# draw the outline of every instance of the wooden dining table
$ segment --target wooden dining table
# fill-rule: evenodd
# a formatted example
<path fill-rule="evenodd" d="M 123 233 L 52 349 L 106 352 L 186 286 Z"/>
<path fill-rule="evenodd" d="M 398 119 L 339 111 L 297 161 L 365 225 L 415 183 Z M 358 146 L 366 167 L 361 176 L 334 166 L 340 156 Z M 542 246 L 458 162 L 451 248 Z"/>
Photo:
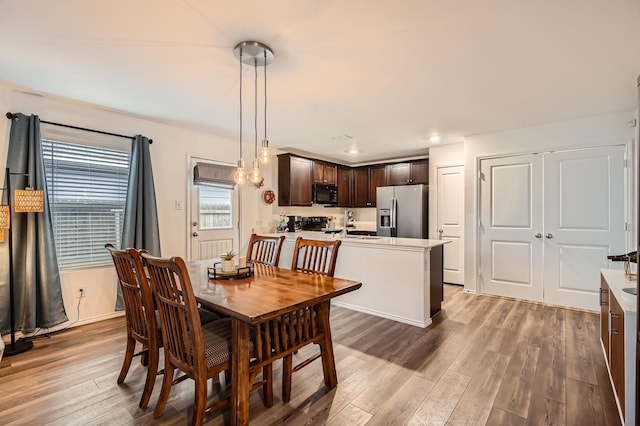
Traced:
<path fill-rule="evenodd" d="M 363 283 L 334 277 L 302 273 L 282 268 L 256 264 L 253 275 L 246 278 L 230 280 L 210 280 L 207 269 L 217 260 L 192 261 L 187 264 L 196 299 L 204 308 L 226 315 L 232 319 L 231 388 L 231 425 L 249 425 L 249 394 L 256 376 L 261 372 L 263 367 L 311 343 L 320 344 L 325 386 L 333 389 L 337 384 L 337 379 L 330 327 L 330 299 L 355 290 L 361 287 Z"/>

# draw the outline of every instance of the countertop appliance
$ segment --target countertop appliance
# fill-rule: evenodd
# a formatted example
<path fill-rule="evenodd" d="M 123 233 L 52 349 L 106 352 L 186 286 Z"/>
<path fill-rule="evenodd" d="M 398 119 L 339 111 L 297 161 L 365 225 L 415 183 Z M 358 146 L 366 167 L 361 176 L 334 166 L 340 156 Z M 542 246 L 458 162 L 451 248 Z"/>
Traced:
<path fill-rule="evenodd" d="M 298 232 L 302 231 L 303 217 L 299 216 L 295 216 L 291 215 L 292 216 L 288 216 L 287 229 L 288 232 Z"/>
<path fill-rule="evenodd" d="M 412 185 L 377 187 L 377 212 L 376 219 L 378 236 L 428 239 L 428 186 L 420 184 Z"/>
<path fill-rule="evenodd" d="M 302 231 L 325 231 L 327 227 L 328 223 L 328 216 L 312 216 L 310 217 L 302 217 Z"/>
<path fill-rule="evenodd" d="M 334 205 L 338 203 L 338 190 L 337 186 L 333 185 L 313 184 L 313 204 L 319 204 Z"/>

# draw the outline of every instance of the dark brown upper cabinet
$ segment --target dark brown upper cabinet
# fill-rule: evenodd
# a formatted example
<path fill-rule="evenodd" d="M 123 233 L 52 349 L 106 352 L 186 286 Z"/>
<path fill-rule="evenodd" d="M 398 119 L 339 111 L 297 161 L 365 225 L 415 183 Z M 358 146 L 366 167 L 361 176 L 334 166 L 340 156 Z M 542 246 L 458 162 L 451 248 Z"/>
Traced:
<path fill-rule="evenodd" d="M 362 167 L 354 169 L 354 207 L 376 207 L 376 192 L 378 187 L 385 186 L 387 185 L 386 165 L 376 165 L 374 166 Z"/>
<path fill-rule="evenodd" d="M 352 207 L 353 205 L 352 186 L 353 188 L 353 169 L 346 167 L 337 166 L 337 171 L 338 202 L 337 207 Z"/>
<path fill-rule="evenodd" d="M 429 172 L 428 159 L 420 160 L 410 162 L 391 164 L 387 166 L 387 169 L 389 185 L 423 184 L 428 184 L 429 178 Z"/>
<path fill-rule="evenodd" d="M 293 156 L 289 154 L 278 155 L 278 206 L 312 206 L 312 201 L 313 161 L 304 158 Z"/>
<path fill-rule="evenodd" d="M 336 185 L 336 179 L 337 169 L 336 165 L 320 161 L 313 161 L 313 183 L 323 184 L 328 185 Z"/>

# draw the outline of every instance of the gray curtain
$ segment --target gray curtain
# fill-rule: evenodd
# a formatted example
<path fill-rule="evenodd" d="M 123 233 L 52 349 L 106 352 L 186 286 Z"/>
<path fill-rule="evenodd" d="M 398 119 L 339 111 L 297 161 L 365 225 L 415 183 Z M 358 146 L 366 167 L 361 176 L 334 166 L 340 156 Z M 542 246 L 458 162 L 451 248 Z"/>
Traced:
<path fill-rule="evenodd" d="M 13 236 L 14 266 L 14 284 L 16 331 L 32 332 L 38 327 L 50 328 L 68 320 L 64 307 L 52 225 L 46 186 L 40 134 L 40 121 L 38 117 L 18 114 L 18 118 L 12 119 L 7 160 L 7 166 L 12 173 L 28 173 L 30 177 L 24 176 L 11 176 L 11 189 L 22 189 L 29 184 L 35 188 L 44 190 L 44 213 L 12 213 L 10 232 Z M 9 250 L 7 241 L 0 245 L 0 305 L 1 317 L 0 328 L 3 334 L 9 331 Z M 2 201 L 6 202 L 6 190 Z"/>
<path fill-rule="evenodd" d="M 160 256 L 160 245 L 158 219 L 155 190 L 154 185 L 149 143 L 149 139 L 138 134 L 134 139 L 132 149 L 127 195 L 121 244 L 121 248 L 130 248 L 145 249 L 155 256 Z M 124 308 L 119 286 L 117 287 L 116 311 Z"/>

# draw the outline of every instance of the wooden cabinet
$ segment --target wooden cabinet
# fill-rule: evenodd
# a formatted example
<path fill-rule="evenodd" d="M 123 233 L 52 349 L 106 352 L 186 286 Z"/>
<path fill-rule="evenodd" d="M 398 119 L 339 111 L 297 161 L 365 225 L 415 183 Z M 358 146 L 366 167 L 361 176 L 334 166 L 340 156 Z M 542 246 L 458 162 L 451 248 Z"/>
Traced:
<path fill-rule="evenodd" d="M 316 183 L 328 185 L 336 185 L 336 179 L 337 169 L 336 165 L 320 161 L 313 161 L 313 183 Z"/>
<path fill-rule="evenodd" d="M 610 358 L 609 335 L 609 287 L 605 279 L 601 275 L 600 298 L 600 332 L 601 340 L 607 360 Z"/>
<path fill-rule="evenodd" d="M 362 167 L 354 170 L 354 207 L 376 207 L 376 191 L 378 187 L 385 186 L 387 185 L 386 165 L 375 165 L 377 166 Z"/>
<path fill-rule="evenodd" d="M 369 166 L 370 171 L 369 198 L 371 204 L 370 205 L 374 207 L 376 206 L 376 199 L 377 187 L 388 186 L 386 170 L 386 166 L 382 165 L 380 166 Z"/>
<path fill-rule="evenodd" d="M 350 168 L 337 166 L 337 178 L 338 196 L 338 200 L 337 207 L 352 207 L 353 205 L 352 189 L 353 185 L 353 170 Z"/>
<path fill-rule="evenodd" d="M 293 156 L 289 154 L 283 154 L 278 156 L 278 206 L 312 206 L 312 191 L 313 161 L 304 158 Z"/>
<path fill-rule="evenodd" d="M 610 297 L 609 329 L 610 333 L 609 352 L 609 361 L 611 376 L 616 394 L 620 403 L 622 413 L 625 414 L 625 367 L 624 328 L 624 312 L 615 297 Z"/>
<path fill-rule="evenodd" d="M 600 316 L 602 345 L 610 375 L 611 384 L 617 400 L 619 413 L 624 425 L 634 425 L 636 417 L 636 352 L 637 302 L 624 292 L 626 288 L 636 288 L 636 282 L 628 280 L 624 275 L 624 271 L 604 269 L 601 272 L 601 294 L 600 298 L 601 306 Z"/>
<path fill-rule="evenodd" d="M 389 185 L 421 184 L 428 184 L 429 174 L 428 160 L 419 160 L 411 162 L 391 164 L 387 166 L 388 176 L 389 177 L 388 181 Z"/>

